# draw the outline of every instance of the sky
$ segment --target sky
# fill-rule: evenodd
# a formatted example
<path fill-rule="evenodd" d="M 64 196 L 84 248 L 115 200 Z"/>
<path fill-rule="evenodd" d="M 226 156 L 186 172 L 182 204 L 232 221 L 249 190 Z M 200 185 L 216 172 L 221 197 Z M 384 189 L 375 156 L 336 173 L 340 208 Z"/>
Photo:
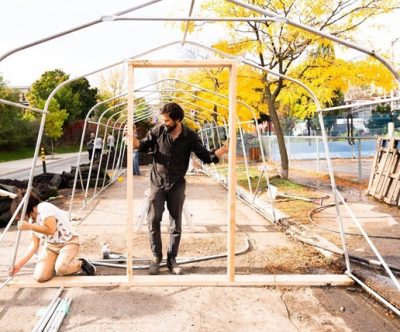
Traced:
<path fill-rule="evenodd" d="M 183 33 L 177 24 L 158 22 L 139 22 L 126 21 L 122 22 L 104 22 L 14 54 L 0 62 L 0 73 L 10 86 L 23 86 L 32 84 L 44 71 L 58 68 L 74 77 L 87 73 L 169 42 L 182 39 Z M 3 0 L 0 3 L 0 55 L 19 46 L 91 21 L 149 1 L 150 0 L 121 0 L 115 1 L 103 0 Z M 380 30 L 371 24 L 365 25 L 357 35 L 357 42 L 364 46 L 391 54 L 391 42 L 397 39 L 393 48 L 396 62 L 400 62 L 400 29 L 398 25 L 400 18 L 400 10 L 379 21 L 381 25 Z M 191 0 L 164 0 L 126 15 L 126 17 L 141 16 L 153 17 L 168 16 L 188 16 Z M 150 58 L 171 59 L 183 56 L 179 46 L 152 54 Z M 210 45 L 218 35 L 210 32 L 187 37 L 188 39 Z M 155 79 L 155 74 L 149 71 L 139 77 L 139 84 L 144 84 Z M 350 59 L 359 57 L 360 53 L 341 50 L 340 54 Z M 98 85 L 99 75 L 95 74 L 87 78 L 94 85 Z M 202 1 L 197 0 L 194 10 L 194 17 Z"/>

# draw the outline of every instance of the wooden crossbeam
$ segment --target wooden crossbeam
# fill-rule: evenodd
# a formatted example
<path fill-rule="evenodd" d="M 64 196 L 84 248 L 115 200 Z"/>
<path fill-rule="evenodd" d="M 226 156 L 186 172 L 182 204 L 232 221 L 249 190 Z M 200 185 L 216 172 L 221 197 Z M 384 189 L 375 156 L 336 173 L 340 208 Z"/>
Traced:
<path fill-rule="evenodd" d="M 236 60 L 216 59 L 207 59 L 203 60 L 128 60 L 128 64 L 136 68 L 199 68 L 226 67 L 230 67 L 238 62 Z"/>
<path fill-rule="evenodd" d="M 100 287 L 119 286 L 156 287 L 194 287 L 199 286 L 216 287 L 220 286 L 227 287 L 256 286 L 350 286 L 355 282 L 346 275 L 329 274 L 321 275 L 304 275 L 294 274 L 292 275 L 235 275 L 235 281 L 229 281 L 226 275 L 159 275 L 155 276 L 141 275 L 135 275 L 132 281 L 128 281 L 127 275 L 109 276 L 73 276 L 55 277 L 48 282 L 40 283 L 34 281 L 31 276 L 27 276 L 15 277 L 8 285 L 8 287 L 15 288 L 42 288 L 65 287 Z"/>

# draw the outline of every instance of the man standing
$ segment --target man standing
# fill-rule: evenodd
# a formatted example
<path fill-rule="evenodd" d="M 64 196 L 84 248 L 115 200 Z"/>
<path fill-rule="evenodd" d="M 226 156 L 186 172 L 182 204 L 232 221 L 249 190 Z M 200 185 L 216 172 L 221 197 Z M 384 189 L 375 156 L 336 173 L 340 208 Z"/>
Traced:
<path fill-rule="evenodd" d="M 188 167 L 191 153 L 195 153 L 197 157 L 205 163 L 217 163 L 222 155 L 228 151 L 229 146 L 225 145 L 213 152 L 208 151 L 203 145 L 198 135 L 191 129 L 183 125 L 184 112 L 178 103 L 167 103 L 161 111 L 162 124 L 158 124 L 149 131 L 145 138 L 139 141 L 135 136 L 133 140 L 133 147 L 145 152 L 151 148 L 154 152 L 153 165 L 150 176 L 151 187 L 149 197 L 150 206 L 148 215 L 150 244 L 154 258 L 149 267 L 149 274 L 154 275 L 159 273 L 159 265 L 163 258 L 160 225 L 166 201 L 170 217 L 170 241 L 167 256 L 167 266 L 172 274 L 182 274 L 176 262 L 181 235 L 182 212 L 185 195 L 186 182 L 184 177 Z"/>

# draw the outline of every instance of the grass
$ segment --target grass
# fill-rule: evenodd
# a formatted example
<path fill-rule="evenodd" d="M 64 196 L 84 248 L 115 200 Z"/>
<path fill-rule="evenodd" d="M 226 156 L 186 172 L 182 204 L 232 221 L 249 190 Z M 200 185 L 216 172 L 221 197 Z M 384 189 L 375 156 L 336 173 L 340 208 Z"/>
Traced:
<path fill-rule="evenodd" d="M 32 158 L 34 154 L 34 148 L 23 148 L 13 151 L 0 151 L 0 162 L 4 162 L 23 159 Z M 59 154 L 77 152 L 79 151 L 79 145 L 75 145 L 71 146 L 60 146 L 55 148 L 55 153 Z"/>
<path fill-rule="evenodd" d="M 304 187 L 298 184 L 286 179 L 276 178 L 278 177 L 272 177 L 270 180 L 271 185 L 278 187 L 281 192 L 285 192 L 295 194 L 299 194 L 303 191 Z M 252 189 L 255 190 L 260 179 L 259 189 L 267 187 L 267 183 L 266 178 L 264 173 L 260 181 L 261 171 L 254 168 L 250 168 L 249 171 Z M 237 181 L 239 185 L 245 187 L 243 188 L 248 188 L 248 182 L 247 175 L 244 168 L 241 170 L 238 166 L 237 171 Z"/>
<path fill-rule="evenodd" d="M 34 150 L 31 148 L 25 148 L 14 151 L 1 151 L 0 154 L 0 162 L 5 162 L 15 160 L 25 159 L 33 157 Z"/>
<path fill-rule="evenodd" d="M 80 145 L 78 143 L 77 145 L 67 146 L 60 146 L 55 148 L 55 153 L 60 154 L 66 153 L 79 152 Z"/>
<path fill-rule="evenodd" d="M 300 200 L 280 198 L 275 199 L 275 207 L 277 208 L 287 215 L 301 223 L 309 224 L 308 217 L 308 212 L 316 206 L 314 203 Z M 321 193 L 315 191 L 310 188 L 286 179 L 282 179 L 278 177 L 272 177 L 270 180 L 270 184 L 278 188 L 278 193 L 304 197 L 307 198 L 321 197 Z M 237 167 L 237 176 L 238 184 L 244 188 L 248 189 L 248 184 L 247 175 L 244 168 Z M 260 170 L 251 167 L 249 171 L 252 189 L 255 190 L 261 174 Z M 267 187 L 265 176 L 263 175 L 258 188 L 259 190 Z"/>

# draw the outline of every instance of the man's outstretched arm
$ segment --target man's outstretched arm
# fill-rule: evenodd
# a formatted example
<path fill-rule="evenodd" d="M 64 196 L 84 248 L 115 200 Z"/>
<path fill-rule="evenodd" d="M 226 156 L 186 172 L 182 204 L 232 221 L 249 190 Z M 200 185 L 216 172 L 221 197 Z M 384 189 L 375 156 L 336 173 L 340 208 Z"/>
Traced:
<path fill-rule="evenodd" d="M 199 136 L 198 137 L 197 133 L 193 141 L 192 150 L 200 160 L 207 164 L 210 163 L 217 163 L 219 162 L 219 158 L 228 151 L 228 142 L 227 142 L 222 146 L 218 149 L 212 152 L 208 151 L 203 145 Z"/>
<path fill-rule="evenodd" d="M 139 149 L 142 151 L 146 151 L 150 149 L 151 148 L 153 148 L 156 143 L 156 139 L 154 131 L 155 131 L 155 127 L 153 127 L 141 141 L 137 137 L 136 128 L 134 128 L 133 133 L 133 148 L 135 149 Z"/>

